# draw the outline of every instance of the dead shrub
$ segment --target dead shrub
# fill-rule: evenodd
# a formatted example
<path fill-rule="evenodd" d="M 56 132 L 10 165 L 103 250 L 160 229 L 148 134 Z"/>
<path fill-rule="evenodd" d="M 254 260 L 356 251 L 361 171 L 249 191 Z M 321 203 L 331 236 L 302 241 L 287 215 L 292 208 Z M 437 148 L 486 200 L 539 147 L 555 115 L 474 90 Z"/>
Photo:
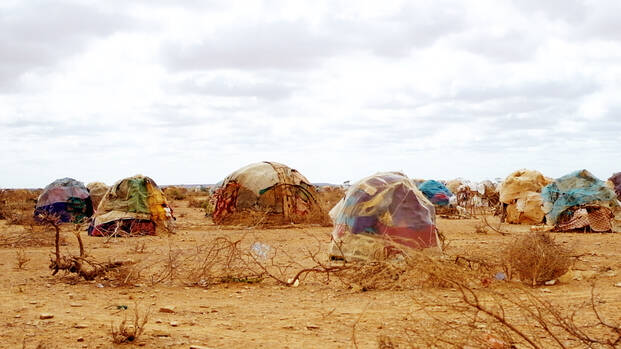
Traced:
<path fill-rule="evenodd" d="M 531 233 L 517 238 L 505 248 L 502 254 L 503 258 L 503 266 L 508 277 L 512 278 L 513 274 L 517 275 L 522 282 L 534 286 L 542 284 L 547 281 L 552 280 L 566 273 L 573 263 L 570 251 L 564 247 L 555 242 L 552 236 L 547 233 Z"/>
<path fill-rule="evenodd" d="M 146 245 L 146 241 L 138 241 L 134 243 L 131 248 L 130 251 L 137 254 L 141 254 L 145 253 L 146 249 L 147 249 Z"/>
<path fill-rule="evenodd" d="M 184 200 L 187 198 L 188 194 L 188 190 L 187 188 L 171 186 L 167 187 L 163 190 L 167 198 L 170 198 L 174 200 Z"/>
<path fill-rule="evenodd" d="M 198 208 L 204 210 L 207 215 L 211 215 L 213 213 L 214 209 L 211 199 L 208 198 L 206 199 L 190 198 L 188 206 L 194 208 Z"/>
<path fill-rule="evenodd" d="M 0 192 L 0 219 L 5 219 L 9 224 L 18 225 L 29 225 L 33 220 L 33 212 L 40 191 L 20 189 L 2 189 Z"/>
<path fill-rule="evenodd" d="M 119 344 L 135 342 L 143 333 L 149 318 L 150 313 L 148 309 L 143 315 L 140 315 L 138 304 L 136 303 L 134 307 L 134 316 L 131 324 L 127 324 L 127 315 L 125 312 L 122 320 L 116 327 L 112 322 L 111 327 L 111 333 L 113 344 Z"/>
<path fill-rule="evenodd" d="M 452 283 L 454 292 L 449 295 L 438 295 L 422 292 L 412 298 L 414 305 L 412 313 L 423 314 L 423 319 L 405 325 L 402 336 L 408 338 L 410 347 L 485 348 L 509 349 L 514 348 L 619 348 L 621 344 L 621 324 L 614 322 L 614 310 L 604 314 L 596 304 L 607 302 L 596 298 L 593 285 L 590 300 L 575 304 L 568 310 L 534 293 L 530 289 L 516 285 L 500 289 L 473 287 L 460 281 L 446 280 Z"/>
<path fill-rule="evenodd" d="M 488 232 L 487 226 L 481 223 L 478 224 L 474 226 L 475 230 L 473 231 L 477 234 L 487 234 Z"/>
<path fill-rule="evenodd" d="M 25 265 L 31 260 L 27 256 L 24 249 L 20 248 L 21 249 L 16 250 L 16 265 L 17 269 L 24 269 Z"/>
<path fill-rule="evenodd" d="M 446 279 L 473 280 L 481 280 L 483 272 L 479 270 L 471 269 L 465 267 L 448 258 L 440 256 L 430 256 L 416 250 L 409 250 L 394 258 L 377 261 L 357 262 L 339 274 L 340 279 L 354 288 L 362 291 L 375 290 L 389 290 L 435 288 L 449 288 L 453 286 Z"/>
<path fill-rule="evenodd" d="M 147 267 L 139 262 L 125 262 L 118 267 L 111 269 L 107 270 L 105 277 L 106 280 L 109 280 L 112 285 L 110 286 L 120 287 L 133 286 L 142 282 L 144 277 L 143 275 L 148 269 Z"/>

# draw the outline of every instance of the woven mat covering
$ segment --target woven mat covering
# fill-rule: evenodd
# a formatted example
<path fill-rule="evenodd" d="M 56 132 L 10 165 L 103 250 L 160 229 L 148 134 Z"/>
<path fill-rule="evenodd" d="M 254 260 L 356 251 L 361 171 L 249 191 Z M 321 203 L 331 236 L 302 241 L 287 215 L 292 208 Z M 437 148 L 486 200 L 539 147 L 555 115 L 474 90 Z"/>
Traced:
<path fill-rule="evenodd" d="M 605 207 L 600 207 L 589 212 L 584 208 L 575 211 L 570 221 L 560 224 L 558 224 L 555 230 L 560 231 L 579 229 L 589 226 L 592 231 L 599 232 L 611 231 L 612 227 L 611 220 L 613 216 L 611 210 Z"/>

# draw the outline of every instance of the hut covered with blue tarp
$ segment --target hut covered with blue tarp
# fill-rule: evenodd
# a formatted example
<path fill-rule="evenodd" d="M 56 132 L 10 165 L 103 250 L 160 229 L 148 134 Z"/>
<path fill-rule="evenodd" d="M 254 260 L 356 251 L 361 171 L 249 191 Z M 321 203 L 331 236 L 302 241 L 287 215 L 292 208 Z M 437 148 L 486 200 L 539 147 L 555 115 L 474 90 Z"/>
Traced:
<path fill-rule="evenodd" d="M 434 205 L 443 206 L 449 205 L 450 199 L 453 194 L 445 185 L 438 181 L 434 180 L 427 180 L 419 185 L 418 188 Z"/>
<path fill-rule="evenodd" d="M 612 229 L 611 223 L 614 216 L 612 210 L 620 205 L 614 191 L 603 181 L 597 178 L 587 170 L 579 170 L 559 178 L 542 189 L 541 195 L 547 224 L 556 226 L 558 230 L 568 230 L 589 227 L 595 231 L 607 231 Z"/>

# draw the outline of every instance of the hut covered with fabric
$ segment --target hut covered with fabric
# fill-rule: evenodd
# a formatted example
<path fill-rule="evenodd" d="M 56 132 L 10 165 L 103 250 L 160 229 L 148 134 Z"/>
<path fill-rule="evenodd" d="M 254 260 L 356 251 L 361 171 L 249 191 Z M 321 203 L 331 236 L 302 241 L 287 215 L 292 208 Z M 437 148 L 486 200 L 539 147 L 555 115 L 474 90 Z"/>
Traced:
<path fill-rule="evenodd" d="M 429 249 L 440 250 L 440 243 L 437 233 L 436 227 L 434 206 L 417 187 L 414 181 L 403 174 L 396 172 L 384 172 L 370 176 L 359 181 L 350 187 L 341 201 L 331 210 L 330 214 L 334 224 L 332 248 L 330 254 L 332 258 L 341 259 L 372 259 L 390 253 L 390 249 L 396 244 L 416 249 Z"/>
<path fill-rule="evenodd" d="M 83 183 L 72 178 L 62 178 L 54 181 L 45 187 L 37 200 L 34 213 L 35 218 L 45 213 L 57 215 L 61 222 L 80 222 L 90 217 L 93 213 L 93 208 L 89 192 Z"/>
<path fill-rule="evenodd" d="M 137 175 L 118 181 L 108 189 L 101 201 L 88 230 L 90 236 L 107 236 L 111 235 L 120 236 L 149 235 L 156 235 L 159 228 L 169 230 L 174 219 L 173 213 L 163 192 L 151 178 L 141 175 Z"/>
<path fill-rule="evenodd" d="M 541 196 L 541 189 L 551 182 L 538 171 L 522 169 L 511 173 L 501 184 L 499 190 L 499 199 L 502 204 L 502 213 L 501 220 L 514 224 L 539 224 L 543 222 L 545 214 L 543 210 L 543 204 Z"/>
<path fill-rule="evenodd" d="M 264 225 L 262 226 L 306 223 L 307 224 L 329 224 L 327 213 L 322 210 L 318 200 L 316 188 L 298 171 L 280 163 L 272 162 L 260 162 L 248 165 L 234 172 L 225 178 L 214 191 L 215 208 L 212 216 L 215 223 L 225 225 Z"/>
<path fill-rule="evenodd" d="M 571 173 L 557 179 L 542 189 L 541 195 L 543 199 L 543 208 L 546 215 L 546 223 L 555 227 L 555 230 L 562 231 L 581 229 L 588 229 L 595 232 L 604 232 L 613 231 L 614 211 L 619 208 L 619 202 L 615 192 L 603 181 L 597 178 L 588 171 L 583 169 Z"/>

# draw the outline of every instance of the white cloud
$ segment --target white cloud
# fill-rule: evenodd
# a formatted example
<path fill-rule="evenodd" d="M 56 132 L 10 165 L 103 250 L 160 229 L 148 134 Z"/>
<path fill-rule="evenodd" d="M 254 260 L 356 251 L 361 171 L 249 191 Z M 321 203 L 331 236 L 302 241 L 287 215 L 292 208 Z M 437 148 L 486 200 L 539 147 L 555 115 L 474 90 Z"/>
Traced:
<path fill-rule="evenodd" d="M 0 175 L 0 187 L 43 186 L 57 177 L 72 176 L 85 181 L 113 181 L 142 171 L 162 183 L 212 183 L 249 162 L 274 159 L 297 168 L 313 182 L 354 180 L 377 171 L 400 170 L 419 178 L 450 178 L 459 176 L 476 179 L 503 177 L 517 168 L 534 167 L 553 177 L 578 168 L 588 168 L 603 178 L 619 170 L 611 159 L 621 158 L 621 107 L 617 101 L 621 86 L 621 43 L 616 18 L 619 5 L 613 1 L 505 1 L 479 0 L 466 4 L 457 1 L 421 2 L 399 1 L 249 1 L 242 4 L 220 1 L 174 1 L 100 2 L 84 0 L 42 1 L 32 2 L 9 1 L 0 3 L 0 152 L 5 167 Z"/>

